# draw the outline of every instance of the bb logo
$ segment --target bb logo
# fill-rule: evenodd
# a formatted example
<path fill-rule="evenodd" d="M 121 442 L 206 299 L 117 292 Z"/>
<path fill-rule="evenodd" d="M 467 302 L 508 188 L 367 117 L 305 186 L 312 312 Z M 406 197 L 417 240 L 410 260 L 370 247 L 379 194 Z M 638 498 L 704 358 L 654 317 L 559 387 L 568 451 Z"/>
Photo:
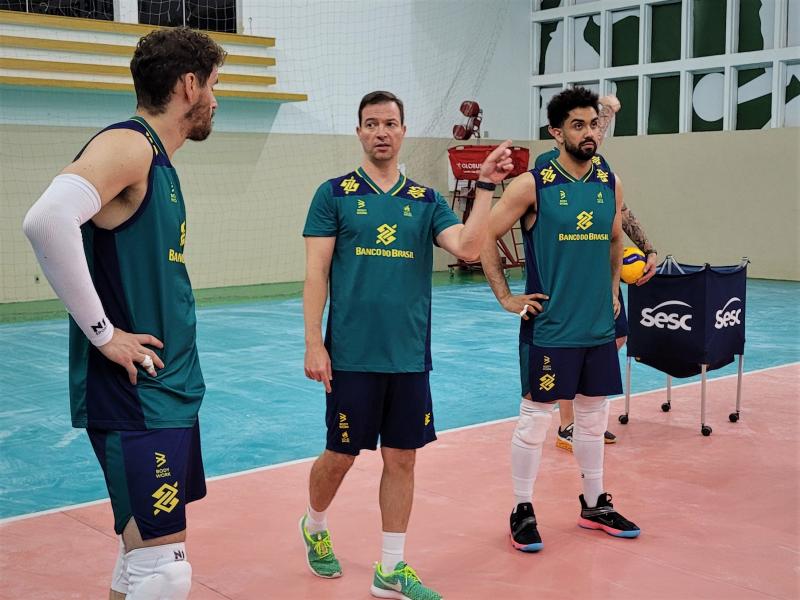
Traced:
<path fill-rule="evenodd" d="M 728 309 L 731 305 L 737 302 L 741 304 L 742 300 L 737 297 L 731 297 L 721 310 L 716 311 L 715 318 L 715 323 L 714 327 L 717 329 L 721 329 L 741 324 L 740 314 L 741 315 L 742 308 Z"/>
<path fill-rule="evenodd" d="M 377 228 L 378 234 L 376 242 L 387 246 L 394 242 L 397 239 L 395 235 L 397 231 L 397 225 L 392 225 L 384 224 Z"/>
<path fill-rule="evenodd" d="M 542 178 L 543 183 L 548 184 L 553 182 L 556 178 L 555 173 L 552 168 L 548 166 L 540 171 L 540 174 Z"/>
<path fill-rule="evenodd" d="M 583 211 L 577 215 L 577 229 L 586 230 L 592 226 L 593 211 L 589 212 Z"/>
<path fill-rule="evenodd" d="M 551 374 L 547 374 L 540 377 L 540 384 L 539 389 L 545 391 L 549 391 L 553 389 L 555 385 L 555 375 Z"/>
<path fill-rule="evenodd" d="M 641 311 L 641 318 L 640 323 L 646 327 L 655 327 L 661 329 L 666 328 L 670 330 L 676 330 L 681 329 L 687 331 L 691 331 L 691 326 L 689 322 L 692 318 L 691 312 L 682 315 L 677 312 L 667 312 L 667 310 L 658 310 L 670 306 L 679 306 L 691 309 L 691 305 L 681 301 L 673 300 L 664 302 L 652 308 L 646 308 Z"/>
<path fill-rule="evenodd" d="M 177 497 L 178 491 L 178 482 L 177 481 L 172 485 L 165 483 L 155 492 L 150 496 L 157 499 L 153 505 L 154 509 L 153 515 L 157 515 L 162 511 L 169 513 L 178 505 L 180 501 Z"/>
<path fill-rule="evenodd" d="M 603 169 L 599 169 L 598 168 L 597 173 L 598 178 L 601 182 L 606 183 L 608 182 L 608 173 L 602 170 Z"/>
<path fill-rule="evenodd" d="M 431 423 L 431 413 L 429 412 L 427 413 L 425 413 L 424 420 L 424 425 L 427 426 Z"/>
<path fill-rule="evenodd" d="M 341 182 L 340 187 L 342 188 L 346 195 L 355 192 L 359 189 L 360 185 L 352 175 L 351 177 Z"/>
<path fill-rule="evenodd" d="M 418 186 L 410 186 L 407 193 L 413 198 L 418 199 L 424 196 L 426 192 L 426 188 Z"/>

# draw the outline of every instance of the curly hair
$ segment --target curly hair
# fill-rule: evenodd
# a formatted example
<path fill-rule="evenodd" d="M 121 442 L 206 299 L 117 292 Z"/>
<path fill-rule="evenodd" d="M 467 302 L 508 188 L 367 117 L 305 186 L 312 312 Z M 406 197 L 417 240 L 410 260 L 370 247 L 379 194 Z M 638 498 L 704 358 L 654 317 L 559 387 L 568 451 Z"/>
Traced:
<path fill-rule="evenodd" d="M 570 111 L 576 108 L 585 108 L 589 107 L 597 109 L 599 99 L 597 94 L 584 87 L 576 86 L 562 91 L 551 99 L 547 106 L 547 114 L 549 125 L 554 128 L 561 128 Z"/>
<path fill-rule="evenodd" d="M 137 107 L 158 115 L 164 112 L 177 82 L 184 74 L 193 73 L 197 76 L 200 85 L 205 85 L 214 68 L 222 65 L 227 54 L 217 43 L 206 34 L 186 27 L 155 29 L 140 39 L 135 50 L 130 66 L 137 98 Z"/>

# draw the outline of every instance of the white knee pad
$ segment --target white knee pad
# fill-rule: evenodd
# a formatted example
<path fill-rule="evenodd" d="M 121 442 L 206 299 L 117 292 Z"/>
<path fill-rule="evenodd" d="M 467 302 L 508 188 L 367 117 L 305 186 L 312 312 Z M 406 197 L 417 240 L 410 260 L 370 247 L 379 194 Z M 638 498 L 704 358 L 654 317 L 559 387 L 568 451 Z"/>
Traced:
<path fill-rule="evenodd" d="M 121 594 L 128 594 L 128 586 L 127 563 L 125 546 L 121 535 L 119 538 L 119 548 L 117 560 L 112 575 L 112 579 L 110 589 Z"/>
<path fill-rule="evenodd" d="M 520 405 L 520 414 L 512 439 L 512 443 L 527 448 L 533 448 L 542 445 L 544 441 L 551 422 L 552 414 L 554 408 L 553 404 L 536 402 L 523 398 Z"/>
<path fill-rule="evenodd" d="M 186 558 L 184 542 L 132 550 L 126 555 L 129 584 L 127 600 L 187 600 L 191 586 L 192 569 Z"/>
<path fill-rule="evenodd" d="M 609 408 L 608 402 L 605 397 L 591 397 L 578 395 L 573 402 L 573 406 L 575 417 L 575 421 L 573 435 L 573 439 L 591 441 L 603 436 L 607 428 Z"/>

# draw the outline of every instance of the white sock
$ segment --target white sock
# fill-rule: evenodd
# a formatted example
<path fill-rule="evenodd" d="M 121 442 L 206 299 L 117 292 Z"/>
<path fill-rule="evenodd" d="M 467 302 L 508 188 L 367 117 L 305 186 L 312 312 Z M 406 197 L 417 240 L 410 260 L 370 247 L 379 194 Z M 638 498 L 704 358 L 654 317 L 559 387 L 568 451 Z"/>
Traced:
<path fill-rule="evenodd" d="M 552 417 L 553 405 L 538 403 L 522 398 L 520 406 L 520 416 L 512 436 L 511 455 L 512 484 L 515 498 L 515 506 L 521 503 L 532 502 L 533 490 L 540 465 L 543 445 Z"/>
<path fill-rule="evenodd" d="M 541 444 L 534 448 L 526 447 L 521 446 L 512 442 L 511 447 L 511 459 L 512 481 L 513 489 L 515 500 L 515 505 L 526 502 L 532 503 L 533 490 L 541 459 L 542 451 L 542 446 Z"/>
<path fill-rule="evenodd" d="M 315 511 L 309 504 L 307 511 L 306 527 L 309 533 L 310 534 L 314 534 L 328 529 L 327 518 L 327 511 Z"/>
<path fill-rule="evenodd" d="M 604 492 L 603 477 L 604 451 L 604 433 L 607 427 L 608 411 L 608 405 L 605 398 L 577 396 L 574 403 L 575 420 L 573 434 L 573 453 L 580 469 L 584 499 L 588 507 L 596 507 L 599 495 Z"/>
<path fill-rule="evenodd" d="M 389 573 L 393 571 L 398 563 L 404 560 L 404 548 L 406 533 L 382 532 L 382 548 L 381 569 L 383 573 Z"/>

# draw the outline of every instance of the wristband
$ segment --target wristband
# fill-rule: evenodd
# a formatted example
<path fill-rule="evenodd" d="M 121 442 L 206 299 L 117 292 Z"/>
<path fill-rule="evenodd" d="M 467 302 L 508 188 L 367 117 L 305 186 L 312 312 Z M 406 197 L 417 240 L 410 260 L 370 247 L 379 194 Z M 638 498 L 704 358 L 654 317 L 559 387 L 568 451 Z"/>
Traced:
<path fill-rule="evenodd" d="M 477 180 L 475 186 L 476 184 L 476 188 L 489 191 L 494 191 L 496 188 L 496 184 L 494 183 Z"/>

